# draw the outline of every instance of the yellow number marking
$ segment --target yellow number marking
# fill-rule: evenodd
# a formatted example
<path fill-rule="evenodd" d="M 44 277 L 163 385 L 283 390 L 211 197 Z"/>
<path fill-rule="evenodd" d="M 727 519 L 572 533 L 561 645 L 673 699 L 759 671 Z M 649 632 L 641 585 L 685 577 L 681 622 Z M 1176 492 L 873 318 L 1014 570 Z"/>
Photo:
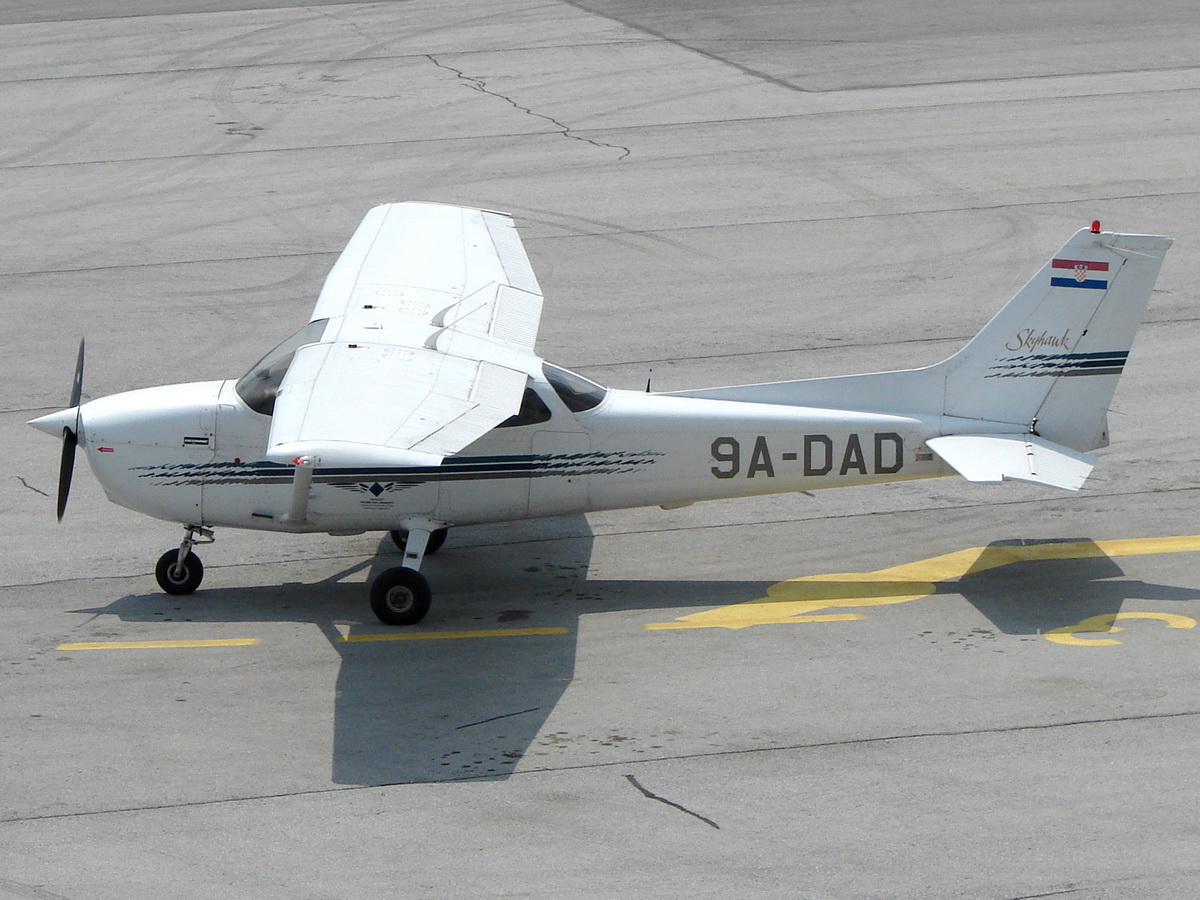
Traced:
<path fill-rule="evenodd" d="M 1117 620 L 1144 619 L 1166 622 L 1166 627 L 1176 629 L 1190 629 L 1196 626 L 1196 620 L 1186 616 L 1175 614 L 1147 612 L 1133 612 L 1098 615 L 1087 618 L 1075 625 L 1057 628 L 1045 632 L 1044 637 L 1053 642 L 1074 646 L 1107 646 L 1120 645 L 1121 641 L 1108 638 L 1080 638 L 1074 635 L 1083 632 L 1117 633 L 1126 629 L 1113 625 Z"/>

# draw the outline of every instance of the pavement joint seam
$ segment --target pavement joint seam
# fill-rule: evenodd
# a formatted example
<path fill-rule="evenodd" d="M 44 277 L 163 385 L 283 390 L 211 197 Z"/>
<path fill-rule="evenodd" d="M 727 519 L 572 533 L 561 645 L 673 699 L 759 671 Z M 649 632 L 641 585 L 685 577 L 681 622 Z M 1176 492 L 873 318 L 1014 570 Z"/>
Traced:
<path fill-rule="evenodd" d="M 352 785 L 173 803 L 9 817 L 0 820 L 0 826 L 52 820 L 79 819 L 110 815 L 221 806 L 231 804 L 339 794 L 413 785 L 460 784 L 481 781 L 507 780 L 528 776 L 635 766 L 642 767 L 649 764 L 838 748 L 934 739 L 1022 733 L 1101 725 L 1192 718 L 1200 715 L 1200 710 L 1174 712 L 971 729 L 924 732 L 795 744 L 678 754 L 651 758 L 629 759 L 551 767 L 540 767 L 509 772 L 500 777 L 490 773 L 442 779 L 417 779 L 368 785 Z"/>
<path fill-rule="evenodd" d="M 155 77 L 166 75 L 180 75 L 256 69 L 291 68 L 311 66 L 318 67 L 350 63 L 393 62 L 403 60 L 417 60 L 428 57 L 427 52 L 334 57 L 319 59 L 297 59 L 278 61 L 261 61 L 220 65 L 206 65 L 81 74 L 49 75 L 26 78 L 0 79 L 0 86 L 32 84 L 41 82 L 82 81 L 118 78 Z M 599 47 L 648 45 L 655 42 L 643 39 L 628 39 L 589 41 L 558 44 L 515 47 L 511 46 L 461 52 L 457 55 L 477 55 L 495 53 L 526 53 L 550 50 L 575 50 Z M 1174 71 L 1168 68 L 1161 71 Z"/>
<path fill-rule="evenodd" d="M 814 225 L 868 220 L 909 219 L 914 216 L 941 215 L 965 212 L 990 212 L 1019 209 L 1032 209 L 1089 204 L 1185 197 L 1200 195 L 1200 190 L 1190 189 L 1083 198 L 1054 198 L 1045 200 L 898 210 L 893 212 L 867 212 L 853 215 L 823 216 L 674 226 L 650 229 L 626 229 L 531 236 L 523 239 L 526 244 L 548 241 L 603 237 L 651 236 L 720 229 L 772 227 L 790 225 Z M 8 278 L 79 274 L 130 269 L 165 268 L 175 266 L 237 263 L 314 257 L 337 257 L 341 250 L 315 251 L 162 261 L 142 263 L 131 262 L 112 265 L 0 272 L 0 279 Z M 160 159 L 190 159 L 219 154 L 192 154 Z M 243 150 L 237 154 L 263 152 L 276 153 L 284 150 Z M 156 161 L 160 158 L 117 160 L 123 162 Z M 302 148 L 302 150 L 338 149 L 334 147 Z M 614 149 L 626 149 L 615 145 L 603 144 Z M 0 171 L 7 171 L 17 167 L 0 167 Z M 405 142 L 383 142 L 380 146 Z M 590 143 L 596 143 L 585 138 L 577 138 Z"/>

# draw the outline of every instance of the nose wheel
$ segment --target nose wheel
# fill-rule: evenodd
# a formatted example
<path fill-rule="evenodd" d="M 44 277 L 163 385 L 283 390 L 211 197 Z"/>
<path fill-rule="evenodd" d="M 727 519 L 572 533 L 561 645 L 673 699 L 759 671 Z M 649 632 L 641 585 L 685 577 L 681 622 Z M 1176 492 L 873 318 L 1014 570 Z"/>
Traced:
<path fill-rule="evenodd" d="M 191 594 L 198 588 L 203 578 L 203 566 L 198 556 L 189 551 L 180 563 L 178 551 L 173 549 L 163 554 L 156 565 L 155 574 L 159 585 L 167 594 L 180 595 Z"/>
<path fill-rule="evenodd" d="M 184 539 L 179 547 L 168 551 L 161 556 L 155 567 L 155 576 L 160 587 L 170 595 L 184 595 L 193 593 L 199 586 L 203 578 L 204 570 L 199 557 L 192 551 L 192 547 L 199 543 L 212 543 L 214 539 L 212 530 L 196 526 L 186 526 Z"/>

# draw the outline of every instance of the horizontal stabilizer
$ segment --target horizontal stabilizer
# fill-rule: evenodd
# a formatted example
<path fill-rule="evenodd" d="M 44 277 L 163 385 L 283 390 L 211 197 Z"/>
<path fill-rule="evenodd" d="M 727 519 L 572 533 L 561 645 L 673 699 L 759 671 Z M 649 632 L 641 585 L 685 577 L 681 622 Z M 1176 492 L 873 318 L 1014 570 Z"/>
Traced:
<path fill-rule="evenodd" d="M 1030 434 L 1011 435 L 950 435 L 927 440 L 927 445 L 962 476 L 972 482 L 997 483 L 1006 479 L 1030 482 L 1076 491 L 1084 484 L 1096 461 L 1093 457 L 1050 442 Z"/>

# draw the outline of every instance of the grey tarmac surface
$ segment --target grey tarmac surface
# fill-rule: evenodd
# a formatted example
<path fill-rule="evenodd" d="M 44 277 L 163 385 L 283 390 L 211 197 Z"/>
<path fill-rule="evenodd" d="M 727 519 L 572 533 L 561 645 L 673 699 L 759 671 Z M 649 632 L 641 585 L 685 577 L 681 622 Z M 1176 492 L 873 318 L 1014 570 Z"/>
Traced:
<path fill-rule="evenodd" d="M 1188 2 L 600 2 L 219 3 L 132 3 L 0 3 L 0 277 L 7 338 L 0 389 L 0 898 L 775 895 L 826 898 L 1196 897 L 1200 892 L 1200 654 L 1200 481 L 1196 472 L 1200 82 L 1194 5 Z M 87 396 L 176 381 L 234 377 L 306 318 L 327 270 L 368 206 L 395 199 L 441 200 L 513 211 L 547 296 L 539 352 L 616 387 L 669 389 L 934 363 L 967 339 L 1082 224 L 1176 236 L 1110 414 L 1114 440 L 1082 493 L 930 482 L 457 530 L 427 566 L 436 602 L 416 641 L 343 641 L 382 633 L 365 606 L 366 579 L 397 560 L 386 539 L 218 533 L 203 590 L 185 599 L 159 593 L 151 568 L 179 531 L 110 505 L 81 463 L 64 524 L 52 518 L 58 448 L 23 422 L 66 401 L 78 335 L 88 335 Z M 779 623 L 735 628 L 646 628 L 707 623 L 769 593 L 798 599 Z M 220 645 L 114 650 L 112 642 L 228 642 Z"/>

